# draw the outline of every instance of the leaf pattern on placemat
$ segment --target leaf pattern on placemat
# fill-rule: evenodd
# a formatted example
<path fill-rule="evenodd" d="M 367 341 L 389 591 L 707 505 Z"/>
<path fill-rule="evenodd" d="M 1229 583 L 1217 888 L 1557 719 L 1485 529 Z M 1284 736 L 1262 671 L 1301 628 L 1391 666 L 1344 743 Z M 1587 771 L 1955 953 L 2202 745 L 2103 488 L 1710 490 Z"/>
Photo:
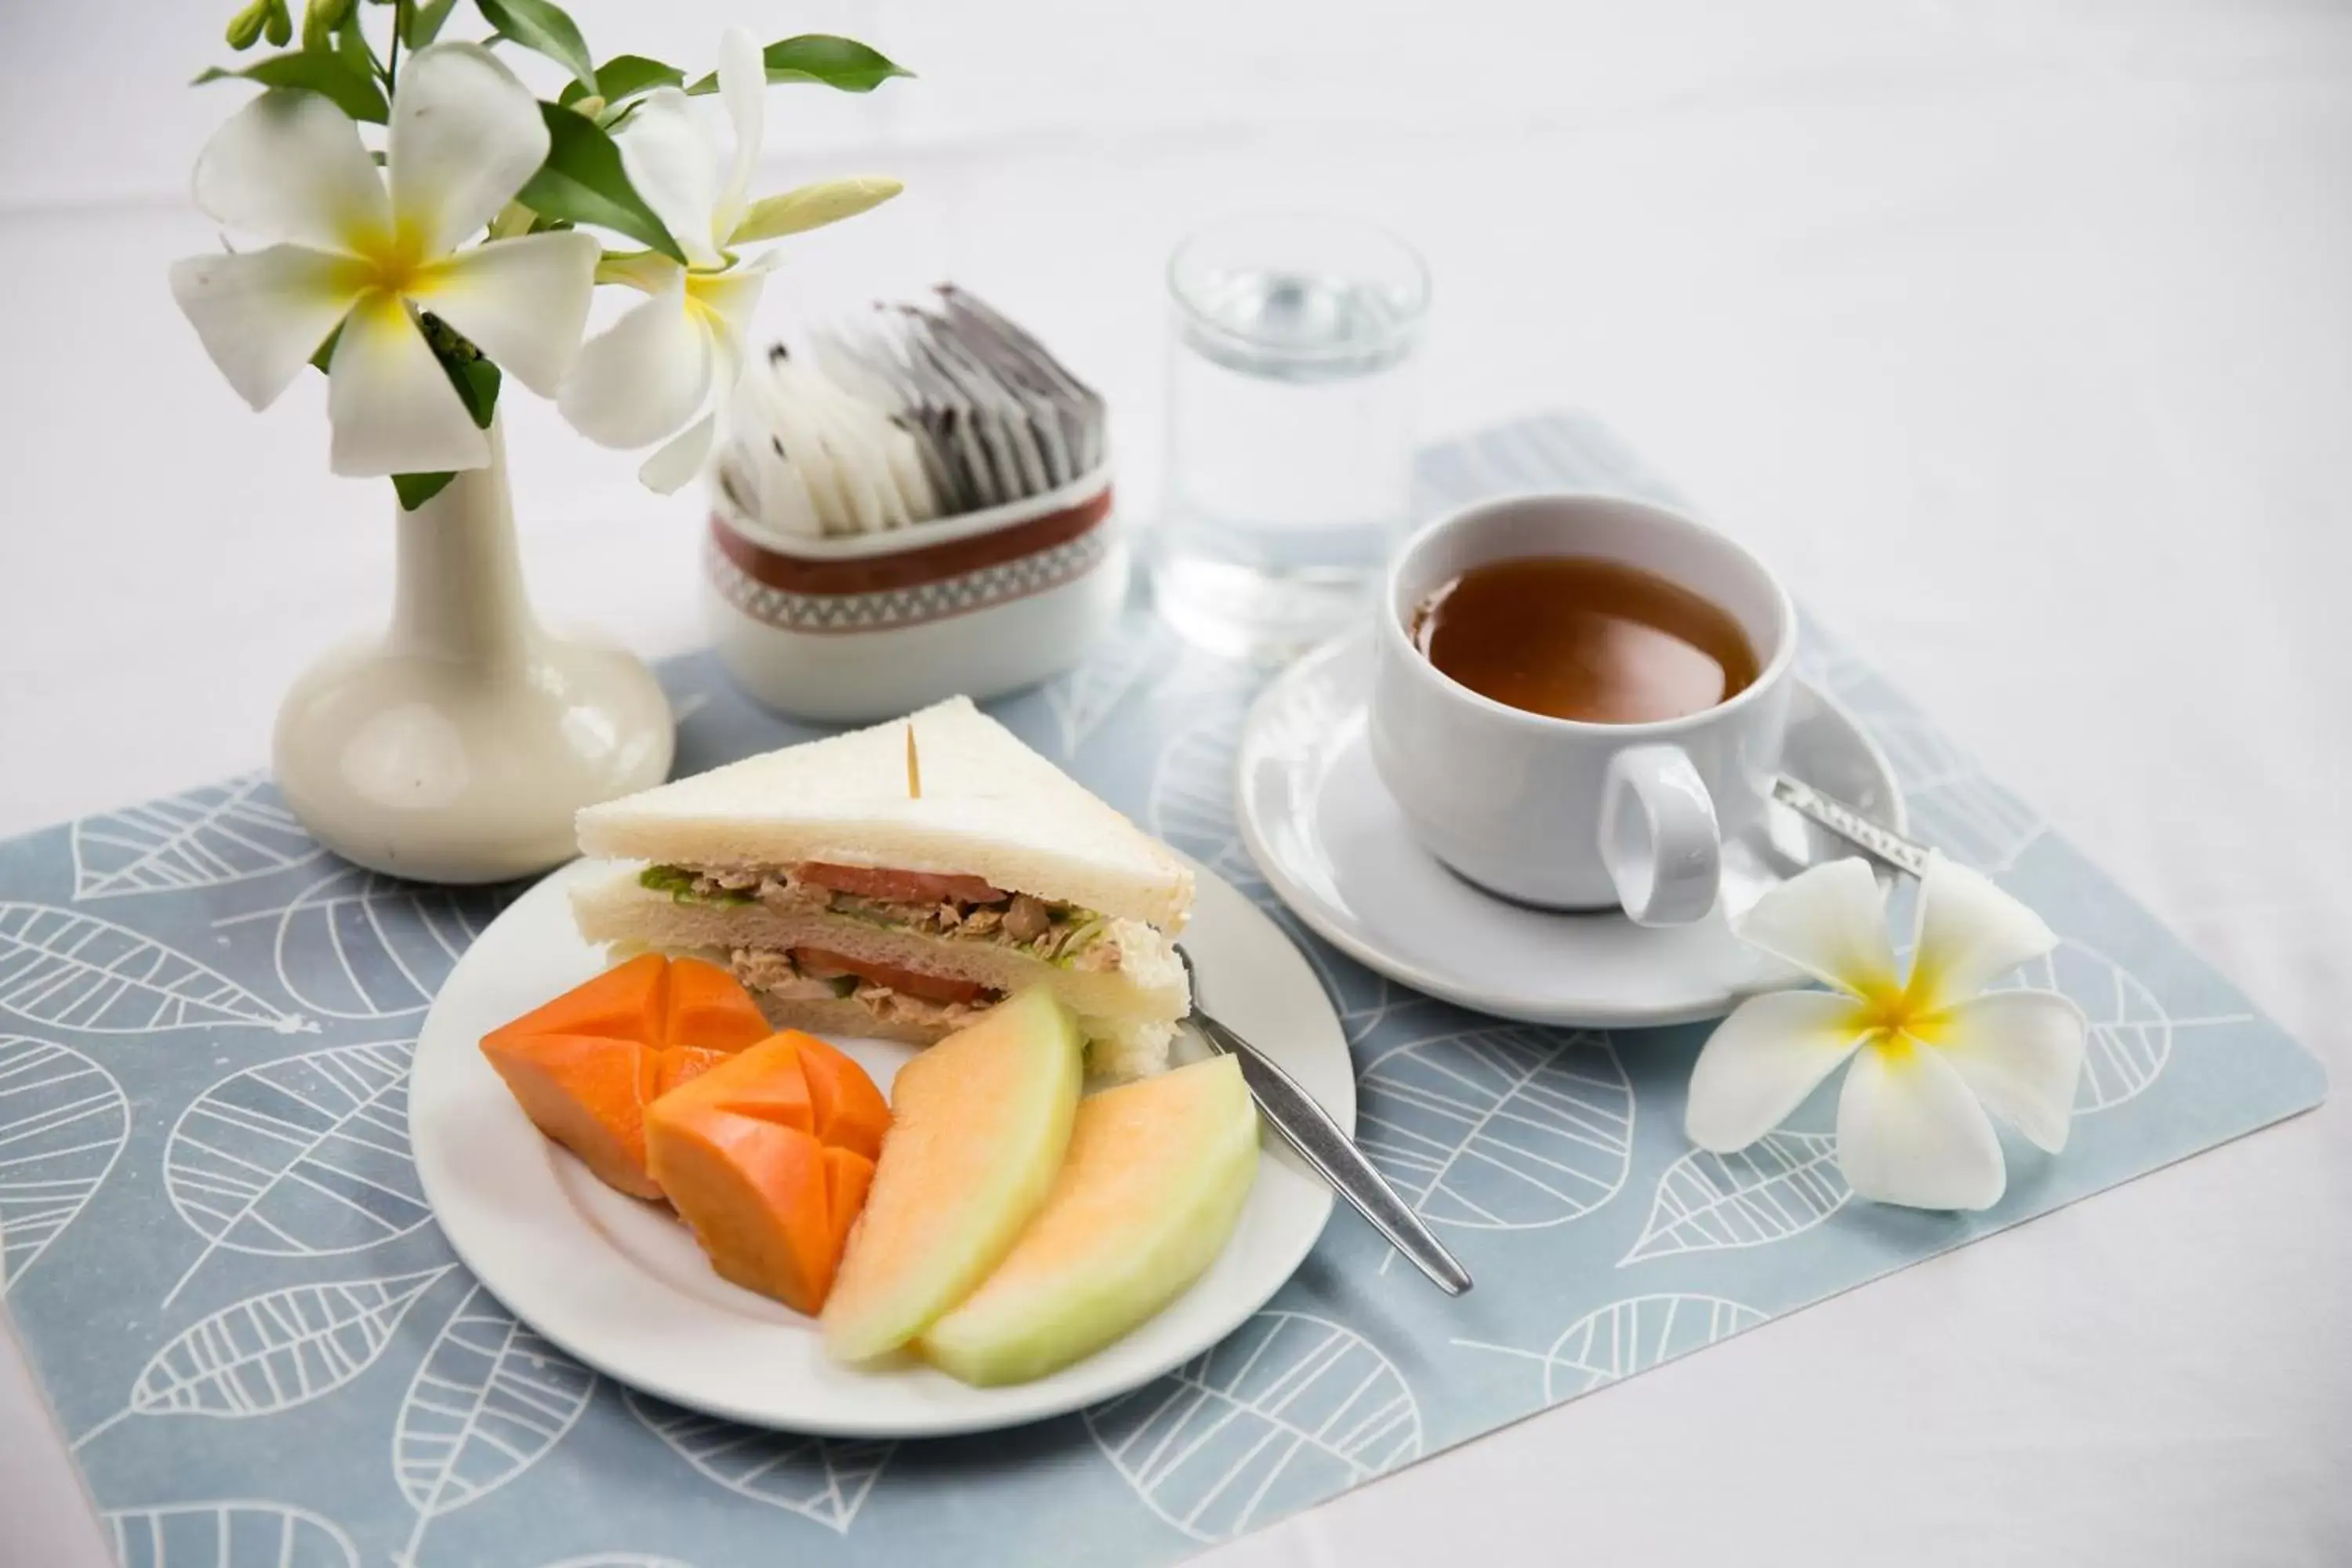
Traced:
<path fill-rule="evenodd" d="M 110 1510 L 105 1516 L 121 1568 L 360 1568 L 360 1555 L 348 1535 L 334 1522 L 308 1510 L 278 1503 L 241 1500 Z"/>
<path fill-rule="evenodd" d="M 897 1447 L 896 1442 L 836 1440 L 752 1428 L 674 1406 L 628 1389 L 624 1397 L 634 1416 L 700 1474 L 736 1495 L 793 1512 L 845 1534 Z"/>
<path fill-rule="evenodd" d="M 1360 1073 L 1358 1142 L 1424 1219 L 1475 1228 L 1519 1230 L 1572 1221 L 1612 1199 L 1622 1187 L 1629 1168 L 1634 1111 L 1633 1092 L 1609 1036 L 1587 1031 L 1560 1034 L 1526 1026 L 1499 1026 L 1448 1034 L 1395 1047 L 1372 1059 Z"/>
<path fill-rule="evenodd" d="M 69 1047 L 18 1035 L 0 1035 L 0 1298 L 19 1281 L 81 1211 L 110 1173 L 129 1135 L 130 1119 L 126 1099 L 116 1079 L 85 1055 Z"/>
<path fill-rule="evenodd" d="M 1451 1342 L 1458 1348 L 1499 1354 L 1542 1364 L 1546 1404 L 1559 1404 L 1717 1342 L 1767 1321 L 1767 1314 L 1738 1302 L 1698 1293 L 1661 1293 L 1622 1300 L 1593 1310 L 1573 1321 L 1547 1350 L 1537 1351 L 1463 1339 Z"/>
<path fill-rule="evenodd" d="M 287 870 L 316 859 L 325 851 L 302 830 L 264 774 L 253 773 L 73 823 L 70 837 L 76 901 L 223 886 Z"/>
<path fill-rule="evenodd" d="M 1423 1438 L 1418 1405 L 1394 1365 L 1355 1331 L 1317 1317 L 1286 1310 L 1263 1310 L 1211 1351 L 1161 1377 L 1083 1413 L 1088 1432 L 1139 1498 L 1161 1519 L 1198 1542 L 1224 1540 L 1420 1457 Z"/>
<path fill-rule="evenodd" d="M 0 902 L 0 1007 L 38 1024 L 61 1026 L 89 1033 L 149 1033 L 190 1026 L 257 1026 L 289 1033 L 305 1028 L 305 1022 L 282 1012 L 226 976 L 154 940 L 108 921 L 69 910 L 26 902 Z"/>
<path fill-rule="evenodd" d="M 1237 738 L 1234 719 L 1223 711 L 1211 709 L 1173 738 L 1157 762 L 1143 816 L 1150 832 L 1252 893 L 1264 885 L 1240 838 L 1233 807 Z"/>
<path fill-rule="evenodd" d="M 455 1266 L 384 1278 L 287 1287 L 247 1299 L 209 1315 L 173 1338 L 150 1359 L 134 1387 L 125 1415 L 195 1415 L 231 1420 L 263 1415 L 309 1402 L 337 1390 L 373 1365 L 415 1303 Z"/>
<path fill-rule="evenodd" d="M 599 1376 L 521 1324 L 477 1283 L 447 1321 L 420 1364 L 400 1405 L 393 1443 L 393 1465 L 399 1489 L 418 1515 L 403 1560 L 416 1562 L 418 1543 L 430 1522 L 499 1489 L 544 1457 L 581 1418 L 594 1394 Z"/>
<path fill-rule="evenodd" d="M 1076 756 L 1098 726 L 1115 712 L 1124 700 L 1165 663 L 1167 632 L 1155 623 L 1140 635 L 1107 637 L 1099 640 L 1078 665 L 1048 681 L 1040 689 L 1045 704 L 1054 721 L 1060 758 L 1066 762 Z"/>
<path fill-rule="evenodd" d="M 163 1181 L 173 1206 L 208 1243 L 180 1285 L 216 1249 L 268 1256 L 314 1257 L 354 1251 L 407 1234 L 427 1223 L 431 1214 L 414 1166 L 407 1134 L 407 1086 L 413 1043 L 392 1041 L 327 1047 L 243 1070 L 211 1086 L 182 1112 L 165 1144 Z"/>
<path fill-rule="evenodd" d="M 513 886 L 455 889 L 408 882 L 346 867 L 305 889 L 278 914 L 275 952 L 278 978 L 289 994 L 319 1012 L 337 1018 L 382 1019 L 425 1009 L 466 948 L 520 889 Z"/>
<path fill-rule="evenodd" d="M 2060 991 L 2082 1007 L 2088 1024 L 2084 1064 L 2077 1089 L 2074 1112 L 2078 1116 L 2103 1112 L 2137 1097 L 2152 1086 L 2170 1059 L 2176 1028 L 2242 1023 L 2250 1016 L 2239 1015 L 2221 1018 L 2174 1020 L 2147 986 L 2111 959 L 2078 942 L 2063 939 L 2052 953 L 2023 965 L 2008 984 Z"/>
<path fill-rule="evenodd" d="M 1700 1294 L 1658 1294 L 1622 1300 L 1591 1313 L 1570 1325 L 1547 1352 L 1547 1400 L 1556 1404 L 1714 1343 L 1766 1321 L 1765 1313 L 1734 1301 Z"/>
<path fill-rule="evenodd" d="M 1753 1247 L 1781 1240 L 1819 1226 L 1853 1195 L 1838 1167 L 1834 1135 L 1775 1131 L 1741 1151 L 1724 1155 L 1696 1149 L 1675 1160 L 1660 1179 L 1643 1232 L 1619 1266 L 1677 1253 Z"/>
<path fill-rule="evenodd" d="M 1901 783 L 1914 836 L 1963 863 L 1991 874 L 2006 870 L 2045 832 L 2045 825 L 2030 807 L 1985 776 L 1974 763 L 1944 736 L 1914 715 L 1864 715 L 1865 728 L 1885 752 Z"/>

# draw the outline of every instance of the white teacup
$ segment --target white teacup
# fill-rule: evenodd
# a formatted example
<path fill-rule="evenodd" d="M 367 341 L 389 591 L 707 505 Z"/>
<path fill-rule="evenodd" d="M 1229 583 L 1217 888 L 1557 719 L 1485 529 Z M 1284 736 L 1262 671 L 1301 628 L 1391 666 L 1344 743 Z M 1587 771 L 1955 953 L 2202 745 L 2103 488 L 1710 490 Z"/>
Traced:
<path fill-rule="evenodd" d="M 1595 496 L 1537 495 L 1477 504 L 1435 521 L 1409 540 L 1391 565 L 1379 616 L 1370 718 L 1370 749 L 1381 777 L 1424 847 L 1467 880 L 1521 902 L 1569 910 L 1621 906 L 1636 923 L 1684 924 L 1707 916 L 1717 900 L 1723 840 L 1744 833 L 1764 815 L 1785 736 L 1797 634 L 1795 607 L 1776 576 L 1745 547 L 1686 517 L 1639 502 Z M 1759 663 L 1757 679 L 1717 706 L 1685 717 L 1643 723 L 1584 722 L 1530 712 L 1493 700 L 1444 675 L 1412 645 L 1408 626 L 1430 592 L 1475 565 L 1522 556 L 1598 556 L 1634 566 L 1683 586 L 1727 613 L 1742 629 Z"/>

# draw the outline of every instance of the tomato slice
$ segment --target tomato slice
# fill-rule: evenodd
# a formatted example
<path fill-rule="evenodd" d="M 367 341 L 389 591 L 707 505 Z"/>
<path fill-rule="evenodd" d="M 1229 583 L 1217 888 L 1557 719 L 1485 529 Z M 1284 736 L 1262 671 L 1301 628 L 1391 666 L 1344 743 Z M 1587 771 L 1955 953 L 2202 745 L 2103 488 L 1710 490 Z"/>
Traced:
<path fill-rule="evenodd" d="M 800 879 L 827 889 L 889 902 L 934 903 L 949 900 L 980 904 L 1001 902 L 1011 895 L 977 877 L 954 874 L 932 874 L 877 868 L 866 868 L 812 862 L 797 867 Z"/>
<path fill-rule="evenodd" d="M 855 975 L 910 996 L 939 1002 L 969 1004 L 980 1001 L 990 994 L 987 987 L 972 982 L 922 973 L 893 966 L 852 958 L 821 949 L 800 947 L 792 950 L 792 956 L 801 970 L 815 978 L 829 978 L 843 974 Z"/>

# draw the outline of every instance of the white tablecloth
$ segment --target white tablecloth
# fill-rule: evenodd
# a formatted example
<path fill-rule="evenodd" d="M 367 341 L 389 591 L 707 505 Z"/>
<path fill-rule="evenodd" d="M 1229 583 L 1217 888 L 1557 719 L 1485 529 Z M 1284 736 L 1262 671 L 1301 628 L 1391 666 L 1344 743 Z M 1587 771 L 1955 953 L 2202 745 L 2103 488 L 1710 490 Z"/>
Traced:
<path fill-rule="evenodd" d="M 1808 601 L 2335 1068 L 2352 1069 L 2352 10 L 2323 5 L 1803 0 L 1784 5 L 1214 0 L 1147 9 L 1063 0 L 920 5 L 798 5 L 780 28 L 858 31 L 925 74 L 861 101 L 802 92 L 772 99 L 772 176 L 888 169 L 910 187 L 892 208 L 795 245 L 767 307 L 777 321 L 953 275 L 1033 322 L 1113 397 L 1127 496 L 1148 506 L 1159 470 L 1160 258 L 1189 226 L 1235 208 L 1311 205 L 1384 217 L 1426 248 L 1439 293 L 1425 390 L 1433 435 L 1543 405 L 1597 410 L 1720 521 L 1770 552 Z M 2303 1564 L 2352 1557 L 2352 1130 L 2334 1106 L 1424 1463 L 1205 1559 L 1224 1568 L 1459 1562 Z M 15 831 L 255 764 L 278 691 L 315 647 L 384 607 L 389 487 L 329 479 L 318 385 L 253 418 L 208 369 L 163 289 L 163 263 L 212 238 L 178 195 L 198 138 L 242 89 L 187 89 L 231 4 L 13 4 L 0 22 L 0 830 Z M 530 580 L 551 616 L 602 623 L 652 654 L 691 646 L 691 504 L 635 490 L 627 460 L 591 449 L 518 397 L 512 440 Z M 0 1346 L 0 1560 L 65 1568 L 104 1560 L 86 1504 L 18 1363 Z M 704 55 L 729 5 L 574 5 L 599 50 Z"/>

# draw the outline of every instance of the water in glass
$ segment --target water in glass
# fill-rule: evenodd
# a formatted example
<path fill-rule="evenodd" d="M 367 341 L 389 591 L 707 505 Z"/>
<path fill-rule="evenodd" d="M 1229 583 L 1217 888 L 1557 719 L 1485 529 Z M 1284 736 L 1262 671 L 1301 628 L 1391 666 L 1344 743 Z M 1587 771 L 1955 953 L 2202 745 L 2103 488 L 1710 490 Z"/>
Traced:
<path fill-rule="evenodd" d="M 1303 264 L 1251 264 L 1253 247 L 1278 256 L 1280 245 L 1220 247 L 1205 260 L 1200 252 L 1221 234 L 1212 229 L 1179 252 L 1171 272 L 1176 309 L 1169 386 L 1169 481 L 1155 548 L 1155 589 L 1164 615 L 1185 635 L 1224 654 L 1278 658 L 1313 646 L 1361 611 L 1388 552 L 1403 530 L 1410 500 L 1414 396 L 1412 363 L 1426 292 L 1416 258 L 1378 232 L 1349 226 L 1298 248 Z M 1350 270 L 1345 238 L 1386 247 L 1407 265 Z"/>

